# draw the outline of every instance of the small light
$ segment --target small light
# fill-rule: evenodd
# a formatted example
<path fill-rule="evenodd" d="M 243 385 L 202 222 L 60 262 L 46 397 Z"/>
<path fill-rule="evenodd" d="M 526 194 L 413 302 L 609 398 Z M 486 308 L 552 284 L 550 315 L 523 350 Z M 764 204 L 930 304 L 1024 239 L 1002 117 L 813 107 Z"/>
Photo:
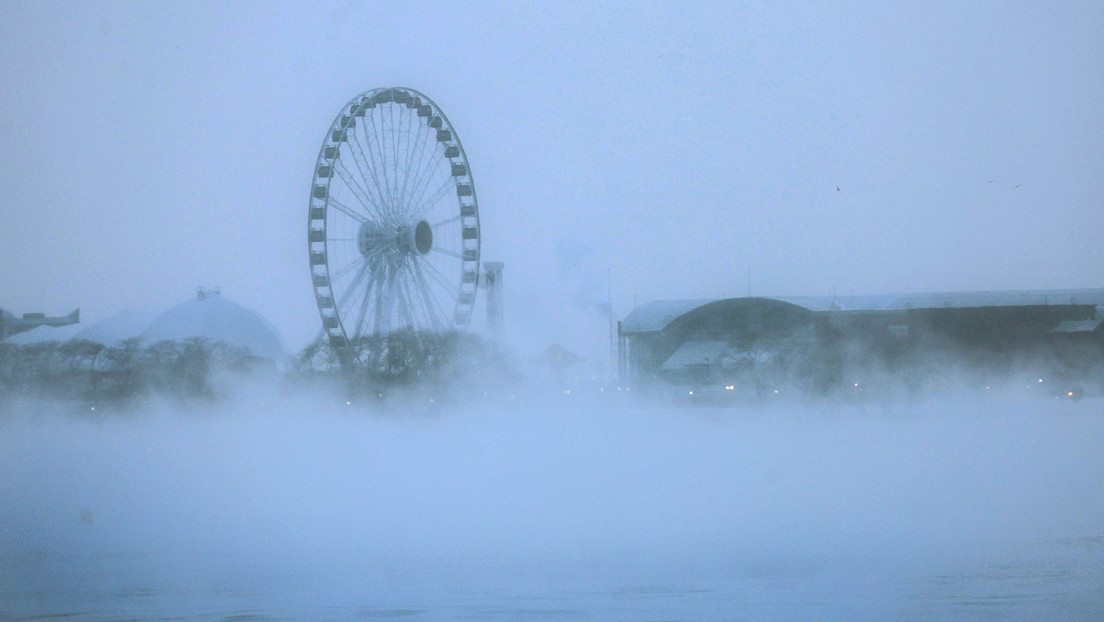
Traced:
<path fill-rule="evenodd" d="M 90 410 L 93 411 L 95 411 L 95 407 L 93 405 Z"/>
<path fill-rule="evenodd" d="M 1072 391 L 1070 391 L 1066 394 L 1069 395 L 1067 396 L 1072 398 L 1074 396 L 1074 392 Z"/>
<path fill-rule="evenodd" d="M 693 395 L 694 393 L 691 389 L 689 392 L 689 395 Z"/>
<path fill-rule="evenodd" d="M 774 392 L 775 394 L 779 394 L 779 390 L 777 389 L 775 389 Z"/>
<path fill-rule="evenodd" d="M 1043 383 L 1043 379 L 1041 378 L 1039 378 L 1038 381 L 1039 383 Z"/>

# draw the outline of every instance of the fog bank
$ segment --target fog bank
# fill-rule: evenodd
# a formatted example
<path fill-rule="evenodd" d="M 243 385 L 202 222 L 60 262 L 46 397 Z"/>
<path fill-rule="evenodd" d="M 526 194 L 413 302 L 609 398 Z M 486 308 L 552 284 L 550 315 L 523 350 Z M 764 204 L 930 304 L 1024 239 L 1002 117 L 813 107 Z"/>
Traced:
<path fill-rule="evenodd" d="M 130 612 L 190 615 L 243 610 L 270 615 L 353 617 L 356 611 L 406 611 L 423 619 L 476 618 L 621 618 L 660 612 L 693 619 L 825 614 L 831 618 L 901 617 L 903 612 L 973 618 L 954 594 L 1003 589 L 1015 578 L 977 580 L 992 568 L 1024 569 L 1016 599 L 994 602 L 999 614 L 1022 613 L 1024 604 L 1052 614 L 1104 610 L 1098 591 L 1104 583 L 1104 423 L 1100 400 L 1073 402 L 1011 396 L 880 407 L 665 408 L 630 404 L 601 408 L 582 401 L 517 399 L 406 416 L 305 396 L 279 397 L 256 394 L 219 409 L 197 412 L 168 407 L 92 418 L 48 413 L 52 407 L 19 405 L 0 420 L 0 603 L 0 615 Z M 965 572 L 972 578 L 939 583 L 931 578 Z"/>

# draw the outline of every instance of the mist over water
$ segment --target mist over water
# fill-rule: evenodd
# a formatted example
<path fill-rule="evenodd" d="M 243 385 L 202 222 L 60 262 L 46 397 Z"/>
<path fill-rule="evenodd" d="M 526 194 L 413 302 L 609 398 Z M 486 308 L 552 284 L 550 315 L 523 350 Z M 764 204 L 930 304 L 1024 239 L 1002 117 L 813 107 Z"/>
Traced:
<path fill-rule="evenodd" d="M 1104 420 L 1098 398 L 1076 403 L 1015 395 L 968 397 L 921 403 L 878 405 L 790 405 L 743 409 L 612 404 L 559 396 L 491 399 L 408 414 L 306 393 L 283 395 L 257 388 L 225 406 L 201 410 L 162 405 L 140 413 L 73 416 L 57 405 L 9 404 L 0 434 L 0 616 L 83 614 L 92 618 L 125 615 L 336 619 L 386 616 L 419 619 L 861 619 L 1094 618 L 1104 612 Z"/>

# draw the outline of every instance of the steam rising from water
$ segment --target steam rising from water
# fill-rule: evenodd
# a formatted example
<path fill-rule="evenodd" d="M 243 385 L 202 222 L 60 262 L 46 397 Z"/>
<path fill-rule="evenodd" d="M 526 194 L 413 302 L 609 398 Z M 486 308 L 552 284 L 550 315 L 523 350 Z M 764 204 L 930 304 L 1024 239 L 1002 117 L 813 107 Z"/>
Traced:
<path fill-rule="evenodd" d="M 21 404 L 0 426 L 0 603 L 0 614 L 88 612 L 233 613 L 315 617 L 423 613 L 422 619 L 683 617 L 695 619 L 826 615 L 831 618 L 978 617 L 967 601 L 987 598 L 996 615 L 1022 614 L 1025 602 L 1036 612 L 1078 616 L 1104 611 L 1104 495 L 1104 416 L 1099 399 L 1077 403 L 1009 397 L 868 408 L 775 407 L 758 409 L 656 408 L 630 404 L 603 406 L 567 399 L 488 402 L 412 416 L 386 415 L 307 396 L 280 397 L 259 392 L 224 408 L 204 413 L 165 408 L 139 415 L 73 419 Z"/>

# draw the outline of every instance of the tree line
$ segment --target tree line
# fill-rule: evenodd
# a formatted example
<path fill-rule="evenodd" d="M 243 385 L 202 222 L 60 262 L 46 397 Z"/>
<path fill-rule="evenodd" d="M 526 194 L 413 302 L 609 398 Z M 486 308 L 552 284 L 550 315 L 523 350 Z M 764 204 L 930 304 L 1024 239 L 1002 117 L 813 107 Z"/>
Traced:
<path fill-rule="evenodd" d="M 128 339 L 111 346 L 87 340 L 25 344 L 0 344 L 0 387 L 9 393 L 40 397 L 102 401 L 125 401 L 147 396 L 158 395 L 180 399 L 214 399 L 224 388 L 221 383 L 223 375 L 244 375 L 272 363 L 253 356 L 247 348 L 197 337 L 177 341 L 167 340 L 145 345 L 139 338 Z"/>

